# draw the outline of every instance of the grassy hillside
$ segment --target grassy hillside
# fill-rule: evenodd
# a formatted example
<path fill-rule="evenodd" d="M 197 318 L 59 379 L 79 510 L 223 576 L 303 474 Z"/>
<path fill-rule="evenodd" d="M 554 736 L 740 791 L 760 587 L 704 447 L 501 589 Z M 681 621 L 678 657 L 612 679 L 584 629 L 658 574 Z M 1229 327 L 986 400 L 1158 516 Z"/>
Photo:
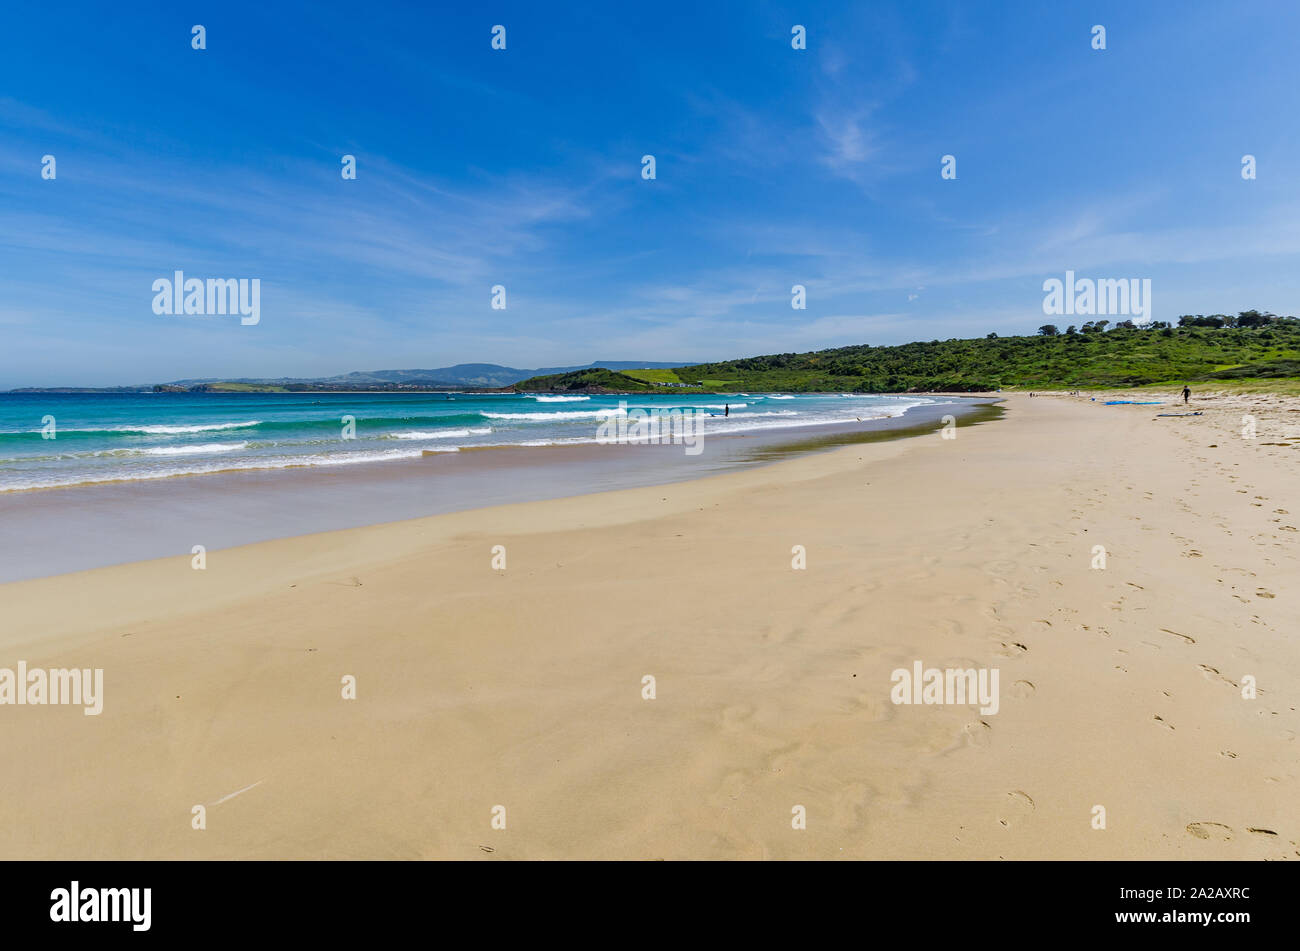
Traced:
<path fill-rule="evenodd" d="M 201 392 L 224 393 L 281 393 L 290 391 L 284 386 L 268 384 L 252 384 L 236 382 L 217 382 L 215 383 L 202 384 L 194 389 Z"/>
<path fill-rule="evenodd" d="M 594 368 L 559 374 L 539 376 L 515 384 L 514 389 L 519 391 L 564 392 L 666 392 L 667 390 L 623 373 L 600 368 Z"/>
<path fill-rule="evenodd" d="M 639 369 L 629 369 L 621 371 L 625 375 L 637 380 L 650 383 L 678 383 L 683 382 L 677 375 L 675 369 L 657 368 L 641 368 Z"/>
<path fill-rule="evenodd" d="M 1063 388 L 1120 387 L 1190 382 L 1242 383 L 1264 379 L 1279 380 L 1300 378 L 1300 321 L 1284 317 L 1259 328 L 1186 326 L 1149 329 L 1120 328 L 1082 333 L 921 342 L 885 347 L 855 346 L 798 354 L 779 354 L 680 368 L 674 372 L 682 381 L 701 383 L 709 389 L 890 392 L 917 390 L 982 391 L 1014 387 L 1046 389 Z"/>

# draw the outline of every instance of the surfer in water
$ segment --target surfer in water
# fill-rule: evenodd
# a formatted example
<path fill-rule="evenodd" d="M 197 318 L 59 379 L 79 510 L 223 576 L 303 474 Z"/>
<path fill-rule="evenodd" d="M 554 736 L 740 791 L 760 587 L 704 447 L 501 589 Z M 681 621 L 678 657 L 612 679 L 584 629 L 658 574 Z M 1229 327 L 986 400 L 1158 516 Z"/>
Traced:
<path fill-rule="evenodd" d="M 1191 392 L 1189 387 L 1185 385 L 1182 393 L 1184 400 L 1186 406 L 1189 402 Z"/>

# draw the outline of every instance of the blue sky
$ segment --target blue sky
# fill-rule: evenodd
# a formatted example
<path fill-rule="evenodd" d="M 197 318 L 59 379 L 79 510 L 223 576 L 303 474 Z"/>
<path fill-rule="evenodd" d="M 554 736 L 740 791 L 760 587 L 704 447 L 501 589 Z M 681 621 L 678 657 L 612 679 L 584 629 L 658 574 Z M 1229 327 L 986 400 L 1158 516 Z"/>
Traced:
<path fill-rule="evenodd" d="M 1300 5 L 1289 2 L 961 2 L 548 4 L 223 3 L 7 4 L 0 23 L 0 386 L 109 385 L 198 377 L 297 376 L 487 361 L 527 367 L 605 360 L 706 360 L 843 345 L 1028 332 L 1044 322 L 1042 281 L 1071 269 L 1081 276 L 1152 279 L 1154 319 L 1251 308 L 1300 313 L 1300 85 L 1295 81 Z M 261 322 L 153 314 L 151 282 L 180 268 L 187 276 L 261 279 Z M 807 286 L 807 310 L 790 308 L 791 285 Z M 357 180 L 340 178 L 340 157 L 357 156 Z M 490 49 L 492 25 L 506 26 L 507 50 Z M 792 25 L 807 27 L 807 50 L 791 50 Z M 1242 155 L 1256 155 L 1258 179 L 1241 179 Z M 658 179 L 642 181 L 640 158 L 655 155 Z M 207 50 L 191 50 L 192 25 L 206 26 Z M 507 310 L 489 307 L 494 284 L 507 287 Z M 940 178 L 942 155 L 957 157 L 957 179 Z M 1106 26 L 1107 50 L 1091 49 L 1092 25 Z M 57 179 L 41 179 L 42 155 L 56 156 Z"/>

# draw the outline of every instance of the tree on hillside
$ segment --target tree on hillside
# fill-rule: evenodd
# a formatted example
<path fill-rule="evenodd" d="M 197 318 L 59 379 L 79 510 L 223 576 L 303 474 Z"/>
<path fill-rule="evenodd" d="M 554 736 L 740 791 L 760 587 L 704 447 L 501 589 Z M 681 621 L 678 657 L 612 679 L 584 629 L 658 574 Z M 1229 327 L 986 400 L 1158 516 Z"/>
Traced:
<path fill-rule="evenodd" d="M 1055 324 L 1046 324 L 1039 327 L 1037 333 L 1042 336 L 1057 336 L 1059 331 Z"/>

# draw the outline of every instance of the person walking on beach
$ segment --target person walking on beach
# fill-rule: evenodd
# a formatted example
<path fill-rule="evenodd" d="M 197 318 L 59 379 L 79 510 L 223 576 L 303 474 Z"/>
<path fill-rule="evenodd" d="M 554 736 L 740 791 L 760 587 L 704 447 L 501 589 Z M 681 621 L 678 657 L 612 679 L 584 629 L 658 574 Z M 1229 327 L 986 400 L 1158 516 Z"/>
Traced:
<path fill-rule="evenodd" d="M 1190 389 L 1186 384 L 1182 392 L 1184 400 L 1185 405 L 1189 404 L 1190 394 Z"/>

